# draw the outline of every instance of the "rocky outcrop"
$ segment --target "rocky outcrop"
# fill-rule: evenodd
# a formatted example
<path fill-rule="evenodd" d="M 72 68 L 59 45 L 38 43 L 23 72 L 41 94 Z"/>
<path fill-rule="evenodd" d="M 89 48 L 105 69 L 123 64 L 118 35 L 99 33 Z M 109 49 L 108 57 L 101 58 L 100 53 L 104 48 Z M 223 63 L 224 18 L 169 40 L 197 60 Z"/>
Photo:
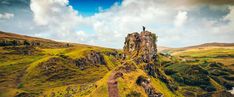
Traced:
<path fill-rule="evenodd" d="M 140 49 L 141 39 L 140 38 L 140 34 L 136 32 L 135 32 L 131 34 L 128 34 L 126 38 L 125 37 L 124 50 L 126 52 L 130 52 L 137 51 L 137 53 Z"/>
<path fill-rule="evenodd" d="M 0 46 L 40 46 L 40 42 L 34 41 L 20 40 L 12 40 L 8 39 L 10 40 L 4 39 L 0 39 Z"/>
<path fill-rule="evenodd" d="M 84 67 L 88 65 L 106 65 L 106 63 L 103 56 L 100 52 L 98 52 L 91 50 L 90 53 L 88 53 L 86 57 L 82 58 L 80 58 L 76 60 L 75 61 L 76 66 L 80 68 L 81 70 L 86 69 Z"/>
<path fill-rule="evenodd" d="M 168 88 L 172 91 L 178 90 L 176 84 L 175 86 L 172 80 L 167 77 L 166 76 L 164 72 L 160 72 L 163 70 L 160 70 L 160 63 L 158 62 L 157 47 L 156 43 L 157 39 L 157 36 L 153 33 L 145 30 L 144 26 L 143 28 L 143 31 L 140 33 L 135 32 L 127 35 L 127 38 L 126 36 L 123 50 L 124 48 L 124 53 L 132 59 L 136 64 L 140 64 L 144 70 L 149 76 L 153 76 L 154 78 L 158 78 L 165 83 L 166 83 Z M 147 89 L 146 90 L 151 89 L 146 85 L 142 84 L 143 88 Z M 146 83 L 144 79 L 142 83 Z M 149 90 L 148 92 L 152 92 L 153 91 Z M 151 96 L 154 97 L 159 97 L 157 96 Z"/>
<path fill-rule="evenodd" d="M 41 50 L 38 49 L 32 46 L 15 46 L 11 47 L 3 47 L 4 50 L 10 50 L 10 52 L 5 53 L 7 54 L 12 54 L 27 55 L 35 55 L 40 54 Z"/>
<path fill-rule="evenodd" d="M 156 78 L 158 78 L 165 83 L 166 83 L 167 87 L 172 91 L 174 91 L 178 89 L 178 88 L 172 80 L 166 77 L 166 75 L 164 73 L 160 71 L 160 69 L 153 64 L 149 63 L 147 63 L 147 64 L 144 68 L 144 69 L 147 74 Z"/>
<path fill-rule="evenodd" d="M 163 94 L 157 91 L 152 87 L 150 83 L 150 79 L 143 76 L 139 76 L 137 80 L 136 81 L 137 85 L 142 86 L 147 94 L 148 96 L 149 97 L 163 97 Z"/>
<path fill-rule="evenodd" d="M 130 54 L 135 54 L 136 52 L 136 55 L 141 57 L 142 61 L 146 62 L 153 61 L 157 60 L 157 47 L 156 45 L 157 37 L 154 33 L 147 31 L 142 31 L 140 34 L 136 32 L 132 33 L 133 34 L 128 34 L 126 38 L 125 39 L 124 48 L 123 48 L 125 53 Z"/>
<path fill-rule="evenodd" d="M 88 57 L 86 57 L 90 64 L 96 65 L 94 64 L 100 64 L 105 65 L 106 64 L 104 59 L 103 55 L 100 54 L 102 53 L 91 50 L 91 52 L 86 56 Z"/>

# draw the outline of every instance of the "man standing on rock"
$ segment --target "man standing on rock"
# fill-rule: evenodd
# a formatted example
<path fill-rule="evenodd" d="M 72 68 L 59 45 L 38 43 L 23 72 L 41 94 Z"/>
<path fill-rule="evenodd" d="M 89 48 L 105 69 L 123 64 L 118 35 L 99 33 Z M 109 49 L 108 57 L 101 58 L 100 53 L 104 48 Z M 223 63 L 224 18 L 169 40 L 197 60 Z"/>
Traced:
<path fill-rule="evenodd" d="M 145 28 L 146 27 L 142 26 L 143 28 L 143 32 L 145 32 Z"/>

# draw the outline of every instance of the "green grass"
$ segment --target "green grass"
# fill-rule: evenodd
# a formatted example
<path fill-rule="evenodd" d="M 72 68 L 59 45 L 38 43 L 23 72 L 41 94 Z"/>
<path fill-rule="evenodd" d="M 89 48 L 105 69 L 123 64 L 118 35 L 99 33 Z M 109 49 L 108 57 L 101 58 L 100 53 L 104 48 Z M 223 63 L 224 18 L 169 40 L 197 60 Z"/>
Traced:
<path fill-rule="evenodd" d="M 0 78 L 1 76 L 0 83 L 1 87 L 0 88 L 0 94 L 3 95 L 18 94 L 13 91 L 19 91 L 23 92 L 24 91 L 30 93 L 36 93 L 36 95 L 49 95 L 52 93 L 50 89 L 55 89 L 54 92 L 57 88 L 61 91 L 55 95 L 60 95 L 62 93 L 63 97 L 66 94 L 64 89 L 71 85 L 74 85 L 78 87 L 77 90 L 80 86 L 89 87 L 91 89 L 86 89 L 83 91 L 75 93 L 81 96 L 90 95 L 94 88 L 94 83 L 99 80 L 111 70 L 120 64 L 113 56 L 104 55 L 105 52 L 111 52 L 115 51 L 112 49 L 83 45 L 76 45 L 76 46 L 65 48 L 39 48 L 41 47 L 35 48 L 41 51 L 39 54 L 33 55 L 24 55 L 10 54 L 11 50 L 7 50 L 0 47 Z M 86 66 L 86 70 L 81 70 L 73 64 L 72 58 L 75 59 L 86 56 L 91 50 L 95 50 L 97 52 L 102 52 L 102 53 L 107 64 L 105 65 L 91 66 L 93 65 Z M 65 55 L 72 59 L 70 59 L 64 59 L 59 55 Z M 54 59 L 52 58 L 58 59 L 54 62 L 50 62 L 49 60 Z M 54 67 L 57 71 L 52 71 Z M 9 90 L 9 92 L 4 92 L 5 90 Z M 93 85 L 91 88 L 89 85 Z M 46 68 L 49 69 L 51 70 L 46 70 Z"/>
<path fill-rule="evenodd" d="M 234 55 L 234 48 L 209 48 L 205 49 L 192 49 L 183 51 L 176 53 L 175 54 L 175 55 L 184 56 L 199 57 L 212 57 L 224 55 Z"/>
<path fill-rule="evenodd" d="M 107 81 L 110 75 L 113 70 L 121 65 L 122 60 L 119 60 L 112 56 L 105 55 L 106 53 L 113 52 L 121 53 L 121 50 L 113 50 L 113 49 L 84 45 L 76 45 L 72 47 L 60 48 L 36 48 L 39 53 L 34 55 L 24 55 L 10 54 L 11 50 L 7 50 L 0 47 L 0 96 L 14 96 L 21 92 L 34 93 L 39 96 L 67 96 L 71 95 L 81 97 L 108 97 L 108 90 Z M 217 70 L 215 69 L 200 63 L 209 62 L 220 62 L 225 64 L 223 65 L 229 65 L 234 64 L 234 58 L 232 57 L 234 54 L 234 49 L 232 48 L 225 49 L 217 48 L 210 48 L 208 49 L 200 49 L 181 51 L 183 52 L 172 53 L 176 55 L 171 58 L 162 56 L 160 56 L 160 63 L 165 63 L 169 62 L 168 66 L 164 65 L 166 69 L 171 70 L 178 74 L 180 73 L 182 75 L 186 73 L 191 73 L 191 78 L 200 77 L 196 75 L 197 69 L 192 67 L 197 65 L 202 68 L 197 70 L 201 73 L 200 69 L 208 71 L 210 74 L 209 70 Z M 150 77 L 143 71 L 144 67 L 142 64 L 137 64 L 131 59 L 130 55 L 125 62 L 132 63 L 137 69 L 136 71 L 132 71 L 128 73 L 124 73 L 123 78 L 118 78 L 118 84 L 119 94 L 121 97 L 125 97 L 129 94 L 134 92 L 138 93 L 143 97 L 147 97 L 147 95 L 142 87 L 138 86 L 135 81 L 136 81 L 137 77 L 141 75 L 149 77 L 151 81 L 151 85 L 158 91 L 162 93 L 166 97 L 182 97 L 184 92 L 189 89 L 196 94 L 199 94 L 195 92 L 206 93 L 198 86 L 191 86 L 183 84 L 177 83 L 179 86 L 178 90 L 173 92 L 169 89 L 168 89 L 167 85 L 158 78 Z M 102 54 L 107 65 L 87 65 L 83 71 L 73 63 L 75 59 L 84 58 L 92 50 L 93 50 Z M 222 85 L 215 80 L 208 76 L 206 76 L 210 79 L 209 82 L 219 91 L 225 89 Z M 197 59 L 200 61 L 192 63 L 186 62 L 182 62 L 180 58 L 191 58 Z M 162 74 L 164 74 L 163 67 L 160 67 L 159 71 Z M 173 77 L 168 75 L 164 75 L 166 77 L 174 81 Z M 227 69 L 222 67 L 222 72 L 226 72 Z M 195 70 L 195 71 L 188 72 L 191 68 Z M 232 75 L 228 72 L 227 78 Z M 219 79 L 225 80 L 221 75 Z M 190 78 L 188 74 L 184 77 Z M 136 53 L 133 53 L 133 56 L 136 56 Z M 54 59 L 56 61 L 50 61 Z"/>
<path fill-rule="evenodd" d="M 28 63 L 29 63 L 39 59 L 42 57 L 41 55 L 35 56 L 19 55 L 8 55 L 2 54 L 4 55 L 0 55 L 1 59 L 0 60 L 0 67 L 3 66 L 11 65 L 16 64 L 23 63 L 21 64 Z"/>
<path fill-rule="evenodd" d="M 28 72 L 24 82 L 25 84 L 25 88 L 30 89 L 31 87 L 35 87 L 34 90 L 54 87 L 66 85 L 64 84 L 81 84 L 89 82 L 89 83 L 94 82 L 102 78 L 103 75 L 108 72 L 108 70 L 106 66 L 102 65 L 98 67 L 93 66 L 93 67 L 91 66 L 84 70 L 80 70 L 79 68 L 75 67 L 71 64 L 66 64 L 65 65 L 66 61 L 60 60 L 61 61 L 57 61 L 56 64 L 53 68 L 57 68 L 58 70 L 50 72 L 50 71 L 45 70 L 41 69 L 42 65 L 41 66 L 39 65 L 31 71 L 34 71 L 32 72 Z M 51 73 L 53 74 L 50 74 Z M 50 75 L 47 75 L 48 74 Z"/>
<path fill-rule="evenodd" d="M 185 50 L 183 51 L 179 51 L 173 52 L 173 55 L 184 58 L 184 59 L 188 59 L 187 58 L 191 59 L 191 58 L 200 60 L 200 62 L 208 61 L 209 62 L 219 62 L 224 64 L 225 65 L 230 65 L 234 64 L 234 47 L 225 47 L 227 48 L 223 47 L 217 48 L 218 47 L 214 48 L 210 47 L 211 48 L 205 48 L 201 49 L 197 48 Z"/>
<path fill-rule="evenodd" d="M 18 83 L 17 80 L 19 80 L 22 75 L 27 67 L 28 67 L 30 63 L 39 59 L 43 57 L 41 56 L 13 56 L 12 54 L 11 58 L 10 56 L 6 62 L 1 62 L 0 69 L 1 76 L 1 80 L 0 81 L 3 83 L 0 83 L 1 86 L 3 87 L 7 86 L 6 87 L 10 86 L 11 87 L 16 87 L 17 83 Z"/>
<path fill-rule="evenodd" d="M 184 96 L 180 93 L 176 91 L 175 93 L 174 93 L 167 88 L 166 84 L 160 81 L 159 79 L 151 78 L 152 84 L 157 90 L 163 94 L 164 94 L 164 97 L 182 97 Z"/>
<path fill-rule="evenodd" d="M 109 77 L 110 76 L 112 71 L 111 71 L 107 73 L 106 74 L 101 80 L 100 80 L 95 83 L 97 85 L 97 89 L 96 87 L 89 95 L 86 96 L 89 97 L 108 97 L 108 90 L 107 81 Z"/>
<path fill-rule="evenodd" d="M 125 96 L 129 94 L 133 91 L 135 91 L 141 94 L 141 97 L 147 97 L 147 95 L 142 87 L 141 87 L 136 84 L 136 79 L 137 81 L 138 76 L 142 75 L 147 76 L 142 70 L 138 69 L 135 71 L 133 71 L 129 73 L 124 73 L 124 74 L 123 78 L 118 78 L 118 83 L 119 95 L 122 97 L 127 97 Z"/>
<path fill-rule="evenodd" d="M 214 88 L 216 89 L 215 93 L 218 92 L 222 91 L 233 85 L 233 81 L 228 81 L 223 78 L 226 76 L 228 77 L 234 74 L 230 73 L 234 71 L 231 67 L 233 63 L 234 65 L 234 48 L 232 47 L 205 47 L 203 48 L 193 48 L 187 49 L 180 51 L 174 51 L 172 54 L 174 58 L 175 62 L 171 61 L 171 63 L 167 64 L 165 68 L 166 71 L 171 71 L 169 75 L 172 75 L 173 78 L 181 78 L 183 79 L 187 77 L 193 81 L 197 79 L 207 79 L 208 77 L 210 85 L 205 85 L 205 84 L 200 86 L 188 85 L 181 84 L 181 82 L 178 82 L 180 86 L 178 87 L 180 87 L 179 91 L 182 93 L 185 93 L 189 91 L 197 95 L 203 94 L 207 93 L 207 90 L 210 90 Z M 199 78 L 199 76 L 201 72 L 202 71 L 198 72 L 193 68 L 192 70 L 188 68 L 191 68 L 195 66 L 199 66 L 199 67 L 207 72 L 208 72 L 207 77 L 205 77 Z M 187 61 L 192 59 L 193 60 L 199 60 L 194 62 Z M 194 88 L 193 90 L 188 90 L 191 89 Z M 186 61 L 182 61 L 185 60 L 187 60 Z M 164 58 L 163 61 L 165 60 Z M 220 65 L 218 64 L 221 63 Z M 189 70 L 190 72 L 187 71 Z M 225 83 L 227 84 L 222 84 Z M 188 88 L 183 88 L 186 87 Z"/>
<path fill-rule="evenodd" d="M 119 60 L 118 60 L 112 56 L 110 56 L 104 55 L 104 59 L 106 62 L 107 67 L 109 70 L 113 69 L 118 66 L 120 65 L 120 64 Z"/>
<path fill-rule="evenodd" d="M 44 57 L 40 59 L 35 61 L 29 65 L 30 66 L 26 69 L 26 73 L 31 75 L 25 75 L 27 76 L 34 75 L 32 74 L 38 73 L 38 71 L 34 71 L 34 70 L 37 66 L 38 65 L 42 62 L 46 61 L 52 57 L 50 56 L 42 56 Z"/>
<path fill-rule="evenodd" d="M 92 50 L 93 50 L 97 52 L 113 52 L 113 49 L 104 48 L 100 47 L 92 46 L 80 45 L 82 46 L 76 46 L 71 48 L 66 51 L 68 52 L 64 54 L 74 59 L 82 57 L 86 54 Z"/>
<path fill-rule="evenodd" d="M 49 48 L 45 49 L 42 49 L 44 54 L 51 55 L 51 56 L 65 53 L 68 49 L 69 48 Z"/>

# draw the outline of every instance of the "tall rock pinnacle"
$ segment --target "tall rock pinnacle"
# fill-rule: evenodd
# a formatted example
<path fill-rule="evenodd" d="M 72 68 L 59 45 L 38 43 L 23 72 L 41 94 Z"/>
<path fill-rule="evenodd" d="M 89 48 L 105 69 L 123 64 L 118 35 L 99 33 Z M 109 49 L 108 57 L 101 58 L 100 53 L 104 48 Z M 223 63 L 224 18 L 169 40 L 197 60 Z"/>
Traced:
<path fill-rule="evenodd" d="M 136 32 L 130 34 L 129 33 L 125 39 L 124 48 L 123 48 L 125 53 L 130 54 L 135 54 L 135 53 L 142 58 L 145 62 L 154 61 L 156 59 L 157 51 L 157 44 L 156 46 L 157 37 L 154 33 L 147 31 L 146 31 L 144 26 L 143 25 L 143 30 L 140 34 Z"/>

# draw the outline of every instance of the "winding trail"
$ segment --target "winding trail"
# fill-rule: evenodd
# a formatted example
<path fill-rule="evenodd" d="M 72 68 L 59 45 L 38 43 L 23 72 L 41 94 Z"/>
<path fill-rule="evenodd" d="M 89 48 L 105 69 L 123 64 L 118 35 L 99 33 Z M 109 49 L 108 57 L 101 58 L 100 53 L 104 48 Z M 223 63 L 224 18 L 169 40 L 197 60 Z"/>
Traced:
<path fill-rule="evenodd" d="M 120 77 L 123 77 L 123 73 L 119 71 L 114 71 L 116 70 L 112 71 L 112 72 L 107 81 L 108 89 L 108 93 L 109 97 L 121 97 L 119 96 L 118 87 L 118 83 L 116 79 Z M 123 65 L 127 63 L 125 60 L 123 63 L 120 63 Z M 116 68 L 118 68 L 117 66 Z"/>
<path fill-rule="evenodd" d="M 115 76 L 117 72 L 115 71 L 113 71 L 110 76 L 107 82 L 108 86 L 108 91 L 109 97 L 119 97 L 118 88 L 118 82 L 116 81 L 116 77 Z"/>

